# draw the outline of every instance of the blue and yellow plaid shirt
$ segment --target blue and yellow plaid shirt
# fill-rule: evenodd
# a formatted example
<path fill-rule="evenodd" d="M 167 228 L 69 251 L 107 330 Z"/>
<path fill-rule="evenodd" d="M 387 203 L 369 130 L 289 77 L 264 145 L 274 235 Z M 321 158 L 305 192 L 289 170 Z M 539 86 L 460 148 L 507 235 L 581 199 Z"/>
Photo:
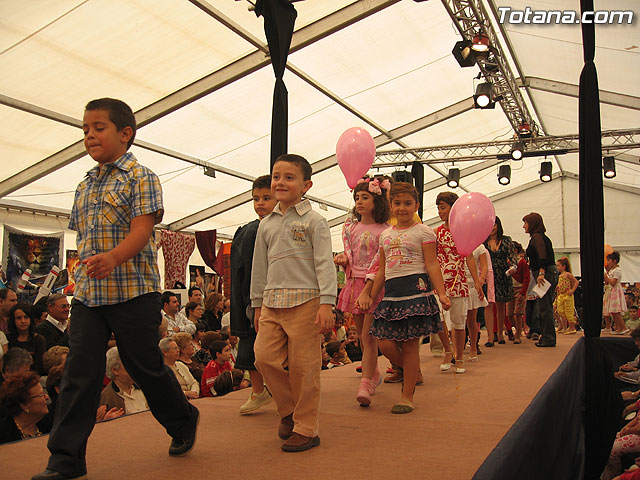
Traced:
<path fill-rule="evenodd" d="M 77 232 L 77 247 L 80 260 L 85 260 L 91 256 L 109 251 L 121 243 L 129 232 L 132 218 L 151 213 L 156 213 L 156 224 L 161 221 L 163 214 L 162 191 L 159 179 L 152 171 L 138 163 L 132 153 L 127 153 L 116 161 L 104 165 L 101 172 L 99 165 L 91 169 L 77 187 L 69 227 Z M 148 243 L 137 255 L 115 268 L 107 278 L 100 280 L 88 278 L 86 265 L 80 263 L 75 274 L 76 283 L 74 298 L 89 307 L 121 303 L 147 293 L 160 291 L 160 285 L 155 234 L 152 234 Z"/>

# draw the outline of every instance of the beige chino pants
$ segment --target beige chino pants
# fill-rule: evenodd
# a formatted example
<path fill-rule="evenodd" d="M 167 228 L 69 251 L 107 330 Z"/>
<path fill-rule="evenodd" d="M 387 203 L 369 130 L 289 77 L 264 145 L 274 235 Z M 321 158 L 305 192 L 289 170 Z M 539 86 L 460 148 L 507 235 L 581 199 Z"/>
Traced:
<path fill-rule="evenodd" d="M 318 423 L 320 392 L 321 350 L 321 337 L 319 333 L 319 326 L 314 323 L 319 306 L 319 298 L 315 298 L 301 305 L 290 308 L 276 308 L 262 307 L 258 333 L 254 347 L 256 368 L 262 375 L 275 400 L 281 418 L 293 413 L 294 432 L 309 437 L 318 436 Z"/>

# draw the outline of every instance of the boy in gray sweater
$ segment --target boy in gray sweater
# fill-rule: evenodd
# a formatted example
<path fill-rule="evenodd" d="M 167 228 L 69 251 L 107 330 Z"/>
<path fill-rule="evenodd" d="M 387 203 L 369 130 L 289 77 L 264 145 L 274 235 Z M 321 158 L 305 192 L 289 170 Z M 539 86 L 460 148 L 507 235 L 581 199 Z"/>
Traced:
<path fill-rule="evenodd" d="M 281 449 L 288 452 L 304 451 L 319 445 L 318 427 L 321 357 L 321 333 L 331 329 L 334 322 L 332 311 L 337 292 L 336 272 L 333 263 L 331 238 L 327 220 L 312 210 L 309 200 L 302 200 L 302 196 L 311 188 L 311 167 L 305 158 L 297 155 L 289 154 L 278 157 L 273 167 L 271 188 L 278 203 L 272 213 L 261 221 L 257 234 L 252 267 L 251 304 L 255 309 L 255 324 L 258 332 L 255 344 L 256 367 L 262 374 L 276 402 L 281 419 L 278 434 L 285 441 Z"/>

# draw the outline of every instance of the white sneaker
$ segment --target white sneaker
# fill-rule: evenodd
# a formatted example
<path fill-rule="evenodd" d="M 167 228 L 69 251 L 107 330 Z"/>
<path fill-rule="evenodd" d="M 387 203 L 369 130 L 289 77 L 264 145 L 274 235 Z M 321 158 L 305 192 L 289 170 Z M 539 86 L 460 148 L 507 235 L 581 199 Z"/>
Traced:
<path fill-rule="evenodd" d="M 240 407 L 239 412 L 241 414 L 245 414 L 250 413 L 268 404 L 272 401 L 272 397 L 267 388 L 264 388 L 263 392 L 256 394 L 252 392 L 248 400 Z"/>

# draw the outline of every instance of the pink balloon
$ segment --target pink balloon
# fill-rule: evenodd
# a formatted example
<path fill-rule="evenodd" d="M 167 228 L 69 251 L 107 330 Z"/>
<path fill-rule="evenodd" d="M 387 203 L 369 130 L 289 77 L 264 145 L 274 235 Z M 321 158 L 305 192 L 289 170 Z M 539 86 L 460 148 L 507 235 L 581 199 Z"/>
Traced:
<path fill-rule="evenodd" d="M 358 180 L 367 173 L 372 164 L 375 157 L 375 143 L 369 132 L 362 128 L 354 127 L 345 131 L 338 140 L 336 148 L 336 152 L 337 162 L 347 182 L 348 186 L 352 189 L 356 186 Z"/>
<path fill-rule="evenodd" d="M 449 226 L 459 254 L 465 257 L 474 251 L 480 244 L 484 242 L 491 232 L 495 222 L 495 210 L 493 205 L 489 199 L 481 193 L 475 192 L 471 192 L 462 196 L 456 201 L 451 209 L 449 217 Z"/>

